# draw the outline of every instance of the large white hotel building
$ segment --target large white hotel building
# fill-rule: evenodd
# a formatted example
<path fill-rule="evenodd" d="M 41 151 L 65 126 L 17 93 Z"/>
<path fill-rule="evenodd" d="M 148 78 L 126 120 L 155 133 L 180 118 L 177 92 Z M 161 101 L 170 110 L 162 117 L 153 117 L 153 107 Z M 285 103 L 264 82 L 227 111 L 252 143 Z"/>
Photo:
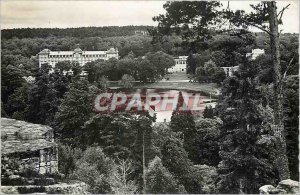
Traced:
<path fill-rule="evenodd" d="M 39 66 L 41 66 L 41 64 L 48 63 L 50 66 L 55 67 L 55 64 L 62 61 L 69 61 L 74 62 L 74 61 L 78 62 L 81 66 L 85 65 L 87 62 L 91 62 L 100 59 L 107 60 L 111 58 L 114 58 L 118 59 L 119 58 L 118 51 L 117 49 L 111 48 L 109 50 L 105 51 L 83 51 L 78 47 L 73 51 L 52 51 L 48 49 L 45 49 L 38 53 L 39 62 Z"/>

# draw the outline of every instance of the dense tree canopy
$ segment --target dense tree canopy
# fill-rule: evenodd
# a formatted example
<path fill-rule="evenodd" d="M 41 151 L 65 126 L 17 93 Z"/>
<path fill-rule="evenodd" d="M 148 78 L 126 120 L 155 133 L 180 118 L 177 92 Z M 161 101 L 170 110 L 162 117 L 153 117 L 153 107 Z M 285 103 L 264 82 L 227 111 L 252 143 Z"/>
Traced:
<path fill-rule="evenodd" d="M 106 37 L 125 36 L 134 35 L 136 30 L 137 31 L 147 31 L 152 26 L 121 26 L 123 27 L 115 26 L 110 26 L 106 27 L 92 27 L 70 28 L 61 29 L 57 28 L 38 28 L 30 29 L 32 28 L 16 29 L 5 29 L 1 30 L 2 36 L 2 38 L 9 39 L 14 37 L 21 38 L 36 38 L 34 37 L 45 38 L 50 36 L 61 37 L 96 37 L 94 36 Z"/>
<path fill-rule="evenodd" d="M 70 29 L 20 29 L 2 30 L 1 55 L 1 112 L 2 116 L 49 125 L 54 128 L 56 141 L 59 145 L 59 171 L 64 174 L 67 180 L 74 179 L 83 181 L 90 185 L 89 191 L 93 193 L 252 193 L 257 193 L 260 186 L 267 184 L 277 184 L 279 177 L 274 162 L 277 156 L 274 150 L 277 146 L 276 133 L 272 127 L 275 122 L 273 115 L 274 101 L 274 75 L 272 47 L 268 32 L 254 33 L 248 31 L 248 26 L 254 24 L 263 25 L 270 15 L 258 14 L 265 10 L 264 3 L 252 7 L 255 12 L 248 14 L 241 11 L 233 12 L 228 9 L 221 13 L 220 2 L 208 1 L 185 1 L 183 2 L 166 2 L 164 6 L 166 13 L 153 18 L 158 22 L 158 28 L 143 26 L 68 28 Z M 174 57 L 188 55 L 187 67 L 190 78 L 195 78 L 199 81 L 219 83 L 222 89 L 216 109 L 207 106 L 202 116 L 195 115 L 189 110 L 181 110 L 180 107 L 185 107 L 182 90 L 179 94 L 177 107 L 172 114 L 171 122 L 153 123 L 155 118 L 144 112 L 117 112 L 95 113 L 93 109 L 96 93 L 111 92 L 108 86 L 113 83 L 127 91 L 137 82 L 141 87 L 145 83 L 154 82 L 166 76 L 166 70 L 175 64 Z M 281 34 L 279 38 L 280 46 L 280 71 L 284 85 L 284 116 L 285 134 L 291 179 L 298 179 L 298 104 L 298 67 L 298 34 Z M 98 60 L 87 63 L 83 66 L 75 62 L 66 61 L 57 63 L 53 69 L 47 63 L 39 67 L 37 53 L 46 48 L 56 51 L 73 51 L 77 43 L 84 50 L 100 50 L 105 51 L 112 47 L 118 48 L 120 59 Z M 236 27 L 219 32 L 220 19 L 225 16 Z M 255 48 L 265 49 L 265 53 L 254 60 L 248 59 L 245 55 Z M 222 67 L 240 66 L 233 76 L 227 79 Z M 151 36 L 139 34 L 138 30 L 149 31 Z"/>

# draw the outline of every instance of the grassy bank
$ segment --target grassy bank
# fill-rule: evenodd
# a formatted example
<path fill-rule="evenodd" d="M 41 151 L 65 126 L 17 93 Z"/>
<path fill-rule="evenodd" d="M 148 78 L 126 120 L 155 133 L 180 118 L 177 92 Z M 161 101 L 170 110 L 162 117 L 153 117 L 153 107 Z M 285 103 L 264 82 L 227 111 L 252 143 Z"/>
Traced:
<path fill-rule="evenodd" d="M 214 83 L 200 83 L 180 82 L 157 82 L 153 83 L 143 84 L 138 84 L 133 87 L 134 88 L 147 88 L 160 89 L 179 90 L 190 90 L 197 91 L 201 92 L 202 95 L 207 96 L 211 95 L 212 98 L 217 98 L 220 87 L 216 86 L 218 85 Z"/>

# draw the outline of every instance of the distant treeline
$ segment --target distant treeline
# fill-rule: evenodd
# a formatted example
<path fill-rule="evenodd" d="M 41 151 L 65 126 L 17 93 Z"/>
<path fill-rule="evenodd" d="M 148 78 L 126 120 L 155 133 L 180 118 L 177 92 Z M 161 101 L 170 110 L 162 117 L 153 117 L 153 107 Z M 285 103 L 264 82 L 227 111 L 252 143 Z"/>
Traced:
<path fill-rule="evenodd" d="M 101 37 L 103 38 L 108 37 L 123 36 L 127 36 L 134 35 L 136 30 L 137 31 L 139 30 L 146 31 L 153 28 L 152 26 L 109 26 L 105 27 L 89 27 L 71 28 L 67 28 L 63 29 L 59 28 L 31 28 L 9 29 L 5 29 L 1 30 L 2 38 L 6 39 L 10 39 L 14 37 L 19 38 L 45 38 L 50 36 L 61 37 Z"/>

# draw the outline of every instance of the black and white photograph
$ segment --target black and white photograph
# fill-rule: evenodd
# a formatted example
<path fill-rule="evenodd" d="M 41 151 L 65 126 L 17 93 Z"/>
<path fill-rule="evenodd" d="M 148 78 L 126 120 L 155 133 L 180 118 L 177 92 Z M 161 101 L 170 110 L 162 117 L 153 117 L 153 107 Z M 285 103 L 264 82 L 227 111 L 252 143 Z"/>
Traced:
<path fill-rule="evenodd" d="M 110 0 L 0 0 L 1 55 L 1 194 L 299 194 L 299 7 L 299 0 L 241 1 L 216 1 Z"/>

